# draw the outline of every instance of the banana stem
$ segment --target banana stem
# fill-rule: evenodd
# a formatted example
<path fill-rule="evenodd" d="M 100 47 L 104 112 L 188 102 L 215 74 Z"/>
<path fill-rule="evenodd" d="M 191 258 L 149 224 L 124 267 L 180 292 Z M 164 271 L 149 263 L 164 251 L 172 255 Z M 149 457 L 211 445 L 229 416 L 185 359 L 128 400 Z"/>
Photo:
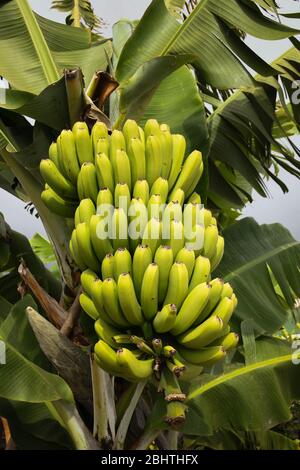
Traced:
<path fill-rule="evenodd" d="M 168 432 L 168 450 L 178 450 L 178 442 L 179 432 L 173 429 Z"/>
<path fill-rule="evenodd" d="M 119 425 L 115 441 L 114 448 L 118 450 L 123 450 L 127 433 L 131 420 L 139 400 L 141 396 L 146 385 L 147 381 L 142 381 L 144 382 L 139 382 L 133 395 L 130 403 Z"/>
<path fill-rule="evenodd" d="M 80 8 L 79 4 L 79 0 L 74 0 L 74 6 L 72 12 L 73 22 L 72 26 L 75 27 L 81 27 L 80 21 L 81 19 Z"/>
<path fill-rule="evenodd" d="M 68 226 L 66 221 L 60 217 L 56 216 L 49 211 L 42 201 L 40 196 L 43 189 L 42 185 L 36 180 L 28 170 L 21 166 L 19 162 L 6 150 L 2 149 L 0 153 L 4 161 L 20 182 L 25 191 L 35 206 L 38 212 L 47 233 L 54 247 L 63 279 L 70 289 L 74 289 L 74 283 L 72 275 L 72 263 L 68 245 L 68 240 L 70 237 L 70 229 Z"/>
<path fill-rule="evenodd" d="M 94 425 L 93 434 L 98 440 L 102 448 L 107 446 L 115 436 L 115 432 L 116 414 L 114 406 L 114 398 L 112 392 L 113 388 L 109 374 L 102 370 L 92 358 L 91 361 L 92 382 L 93 392 L 94 418 Z M 113 408 L 111 407 L 110 398 L 113 404 Z M 111 434 L 109 431 L 110 428 Z"/>
<path fill-rule="evenodd" d="M 166 403 L 167 401 L 167 413 L 164 420 L 170 427 L 176 430 L 184 423 L 185 419 L 185 408 L 184 402 L 186 398 L 185 394 L 183 394 L 181 390 L 177 379 L 173 373 L 169 369 L 165 368 L 162 373 L 162 377 L 161 384 L 164 390 L 165 398 Z"/>
<path fill-rule="evenodd" d="M 52 402 L 46 402 L 46 405 L 52 415 L 66 430 L 70 436 L 73 442 L 74 446 L 76 450 L 99 450 L 99 445 L 93 437 L 83 422 L 74 404 L 69 403 L 63 400 L 60 400 Z"/>

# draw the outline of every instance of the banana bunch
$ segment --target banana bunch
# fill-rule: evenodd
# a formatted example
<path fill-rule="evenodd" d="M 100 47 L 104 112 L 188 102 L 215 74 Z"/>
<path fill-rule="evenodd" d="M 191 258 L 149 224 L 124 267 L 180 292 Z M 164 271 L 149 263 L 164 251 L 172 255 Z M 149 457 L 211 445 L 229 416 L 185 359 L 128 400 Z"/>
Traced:
<path fill-rule="evenodd" d="M 186 200 L 192 195 L 203 173 L 202 154 L 198 151 L 194 151 L 185 160 L 186 142 L 182 135 L 172 135 L 167 124 L 159 125 L 155 119 L 147 120 L 144 130 L 134 120 L 127 120 L 122 131 L 114 130 L 110 135 L 105 124 L 98 122 L 93 126 L 91 134 L 85 122 L 79 122 L 75 123 L 72 130 L 63 130 L 57 139 L 49 148 L 49 158 L 41 161 L 40 166 L 40 172 L 46 184 L 41 197 L 50 210 L 59 215 L 69 218 L 73 217 L 79 200 L 89 198 L 96 204 L 99 191 L 104 190 L 109 193 L 114 205 L 118 207 L 121 198 L 129 198 L 142 199 L 147 206 L 150 196 L 159 194 L 162 202 L 166 202 L 168 195 L 170 200 L 177 198 L 178 194 Z"/>
<path fill-rule="evenodd" d="M 200 255 L 196 257 L 194 251 L 184 247 L 175 254 L 170 246 L 160 244 L 153 256 L 150 246 L 141 244 L 136 249 L 132 257 L 127 247 L 119 247 L 114 254 L 110 253 L 105 256 L 102 262 L 100 275 L 90 269 L 83 270 L 81 277 L 83 292 L 80 297 L 80 302 L 83 309 L 95 322 L 95 329 L 99 339 L 94 348 L 96 360 L 101 367 L 109 373 L 133 382 L 144 380 L 152 380 L 165 392 L 168 411 L 168 421 L 174 427 L 184 419 L 184 395 L 180 390 L 180 380 L 188 381 L 197 376 L 206 368 L 225 358 L 226 354 L 237 346 L 239 339 L 238 335 L 230 331 L 229 321 L 237 305 L 237 299 L 230 284 L 218 279 L 211 280 L 211 267 L 209 259 Z"/>
<path fill-rule="evenodd" d="M 164 393 L 167 406 L 166 421 L 175 428 L 185 419 L 185 396 L 181 390 L 181 381 L 189 381 L 224 358 L 227 352 L 237 347 L 239 336 L 230 331 L 229 321 L 237 305 L 237 299 L 231 286 L 220 279 L 212 279 L 211 274 L 221 261 L 224 251 L 224 240 L 218 231 L 217 222 L 212 213 L 201 205 L 201 197 L 195 191 L 203 172 L 202 152 L 194 151 L 186 157 L 186 141 L 182 135 L 173 135 L 167 125 L 150 118 L 143 129 L 134 121 L 127 120 L 122 130 L 114 130 L 111 134 L 103 123 L 97 122 L 90 132 L 86 124 L 82 122 L 76 123 L 72 130 L 64 130 L 49 148 L 49 159 L 40 161 L 40 170 L 45 183 L 42 199 L 49 209 L 63 217 L 75 219 L 69 250 L 81 272 L 82 293 L 80 297 L 81 308 L 95 321 L 95 329 L 99 339 L 94 348 L 95 357 L 101 368 L 111 374 L 133 382 L 150 380 Z"/>
<path fill-rule="evenodd" d="M 189 274 L 192 274 L 192 260 L 197 257 L 191 286 L 195 286 L 201 278 L 202 267 L 203 263 L 209 265 L 209 270 L 213 271 L 221 261 L 224 251 L 224 239 L 219 234 L 216 220 L 208 210 L 201 208 L 201 205 L 194 203 L 187 203 L 184 207 L 176 200 L 162 206 L 159 194 L 151 195 L 147 206 L 141 198 L 125 199 L 128 211 L 117 202 L 113 202 L 112 193 L 107 189 L 101 189 L 98 194 L 96 205 L 91 198 L 82 199 L 75 212 L 75 225 L 70 242 L 70 250 L 76 263 L 81 270 L 90 269 L 100 274 L 101 270 L 101 264 L 106 255 L 115 253 L 118 248 L 125 248 L 133 253 L 140 244 L 149 246 L 153 262 L 157 250 L 162 246 L 169 246 L 174 260 L 179 254 L 179 261 L 190 258 Z M 166 251 L 161 250 L 160 255 Z"/>

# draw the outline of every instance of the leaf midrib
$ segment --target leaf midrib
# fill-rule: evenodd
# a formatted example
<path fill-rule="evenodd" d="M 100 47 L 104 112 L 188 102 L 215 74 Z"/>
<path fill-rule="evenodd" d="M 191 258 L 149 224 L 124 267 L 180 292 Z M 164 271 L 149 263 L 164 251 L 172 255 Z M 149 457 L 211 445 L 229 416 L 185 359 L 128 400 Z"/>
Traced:
<path fill-rule="evenodd" d="M 45 371 L 35 364 L 30 361 L 24 356 L 13 346 L 5 340 L 5 334 L 3 337 L 1 334 L 3 331 L 2 332 L 0 328 L 0 339 L 2 339 L 8 348 L 12 351 L 23 361 L 27 364 L 30 369 L 31 369 L 42 378 L 42 380 L 48 384 L 50 389 L 54 390 L 54 394 L 56 394 L 57 398 L 53 398 L 53 400 L 64 399 L 68 400 L 68 398 L 60 396 L 61 395 L 57 393 L 57 391 L 51 382 L 50 382 L 47 374 L 50 374 L 46 371 Z M 47 401 L 45 400 L 41 401 L 31 401 L 31 403 L 42 403 Z M 67 384 L 66 385 L 68 388 Z"/>
<path fill-rule="evenodd" d="M 55 63 L 45 39 L 34 14 L 28 3 L 28 0 L 16 0 L 16 3 L 21 13 L 24 22 L 36 53 L 39 58 L 42 69 L 48 84 L 52 84 L 60 78 Z"/>
<path fill-rule="evenodd" d="M 231 272 L 225 276 L 224 277 L 224 281 L 228 282 L 229 281 L 238 276 L 242 273 L 254 267 L 263 262 L 267 262 L 270 258 L 272 258 L 278 254 L 290 249 L 291 248 L 300 245 L 300 242 L 296 241 L 294 242 L 282 245 L 279 247 L 270 251 L 268 251 L 262 255 L 247 263 L 242 265 L 241 267 Z"/>
<path fill-rule="evenodd" d="M 272 366 L 276 366 L 282 364 L 286 362 L 291 362 L 295 354 L 291 354 L 282 356 L 262 361 L 237 369 L 207 383 L 201 386 L 187 397 L 187 403 L 193 399 L 198 396 L 203 394 L 209 390 L 217 386 L 253 371 Z M 300 354 L 296 355 L 300 357 Z"/>
<path fill-rule="evenodd" d="M 175 42 L 181 35 L 190 24 L 193 20 L 194 16 L 200 11 L 205 8 L 207 4 L 210 0 L 203 0 L 197 6 L 189 16 L 184 20 L 182 24 L 175 33 L 163 50 L 160 55 L 162 56 L 167 54 L 170 49 Z"/>

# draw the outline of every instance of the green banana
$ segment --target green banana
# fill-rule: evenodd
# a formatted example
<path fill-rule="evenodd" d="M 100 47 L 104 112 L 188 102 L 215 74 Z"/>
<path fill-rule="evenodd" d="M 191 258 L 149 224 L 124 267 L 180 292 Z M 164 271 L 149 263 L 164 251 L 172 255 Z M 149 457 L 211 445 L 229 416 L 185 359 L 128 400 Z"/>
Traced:
<path fill-rule="evenodd" d="M 203 171 L 203 165 L 202 156 L 201 152 L 195 150 L 189 155 L 185 161 L 181 171 L 175 184 L 171 194 L 171 200 L 173 200 L 172 196 L 175 191 L 180 188 L 184 191 L 187 197 L 194 192 L 194 188 L 190 193 L 192 183 L 193 183 L 195 178 L 197 178 L 199 182 Z"/>
<path fill-rule="evenodd" d="M 105 153 L 101 153 L 96 155 L 95 160 L 96 173 L 99 189 L 108 188 L 113 195 L 115 188 L 113 170 L 111 162 Z"/>
<path fill-rule="evenodd" d="M 79 301 L 82 308 L 93 320 L 97 320 L 99 316 L 98 312 L 92 300 L 87 294 L 83 293 L 81 295 L 80 293 Z"/>
<path fill-rule="evenodd" d="M 106 216 L 111 215 L 113 204 L 114 206 L 114 200 L 113 195 L 109 189 L 107 188 L 103 188 L 98 192 L 96 204 L 97 206 L 97 211 L 98 215 Z"/>
<path fill-rule="evenodd" d="M 64 199 L 77 199 L 77 191 L 75 186 L 68 180 L 63 176 L 53 161 L 49 159 L 43 159 L 40 163 L 40 171 L 41 175 L 44 180 L 55 192 L 59 196 Z"/>
<path fill-rule="evenodd" d="M 223 256 L 224 252 L 224 238 L 219 235 L 217 241 L 216 247 L 216 251 L 214 255 L 211 260 L 211 269 L 212 271 L 216 269 L 220 262 Z"/>
<path fill-rule="evenodd" d="M 208 258 L 212 259 L 216 253 L 218 237 L 218 228 L 214 225 L 210 225 L 206 227 L 204 236 L 203 255 Z"/>
<path fill-rule="evenodd" d="M 182 345 L 187 348 L 192 349 L 199 349 L 205 347 L 214 341 L 218 338 L 223 328 L 224 324 L 221 318 L 217 316 L 210 317 L 197 327 L 190 330 L 186 331 L 177 337 L 177 341 Z M 181 355 L 181 351 L 179 350 L 179 351 Z M 184 359 L 186 357 L 183 355 Z"/>
<path fill-rule="evenodd" d="M 170 222 L 169 231 L 169 238 L 166 242 L 166 244 L 170 246 L 173 252 L 175 259 L 179 251 L 183 248 L 185 244 L 184 231 L 184 227 L 182 222 L 177 220 L 173 220 Z M 165 227 L 163 227 L 163 236 L 165 236 Z"/>
<path fill-rule="evenodd" d="M 96 173 L 96 169 L 94 164 L 90 162 L 85 162 L 81 167 L 80 173 L 81 177 L 81 180 L 85 198 L 89 198 L 95 203 L 97 202 L 98 188 L 97 178 Z"/>
<path fill-rule="evenodd" d="M 110 152 L 109 157 L 111 161 L 114 173 L 115 175 L 116 169 L 116 158 L 117 152 L 118 150 L 125 151 L 126 151 L 126 147 L 125 140 L 124 136 L 122 132 L 118 130 L 113 130 L 110 140 Z"/>
<path fill-rule="evenodd" d="M 94 346 L 95 358 L 100 367 L 107 372 L 114 375 L 127 378 L 128 380 L 132 380 L 132 377 L 129 378 L 125 373 L 123 368 L 118 364 L 117 358 L 117 354 L 107 343 L 100 339 Z"/>
<path fill-rule="evenodd" d="M 144 274 L 147 268 L 152 262 L 152 254 L 151 250 L 148 246 L 144 245 L 139 245 L 136 249 L 133 256 L 133 264 L 132 268 L 133 278 L 135 289 L 138 299 L 140 299 L 141 290 Z"/>
<path fill-rule="evenodd" d="M 186 148 L 186 143 L 185 138 L 181 135 L 176 134 L 172 136 L 172 163 L 169 178 L 169 188 L 172 189 L 177 179 L 181 169 L 185 154 Z"/>
<path fill-rule="evenodd" d="M 80 201 L 86 197 L 85 195 L 83 183 L 82 179 L 82 175 L 81 170 L 78 175 L 77 184 L 77 193 Z"/>
<path fill-rule="evenodd" d="M 113 248 L 110 241 L 105 219 L 98 215 L 93 215 L 91 218 L 89 223 L 91 243 L 94 251 L 100 263 L 108 253 L 113 253 Z"/>
<path fill-rule="evenodd" d="M 111 319 L 107 313 L 106 312 L 104 306 L 102 290 L 102 280 L 98 278 L 93 281 L 90 285 L 89 290 L 91 294 L 90 297 L 94 304 L 96 308 L 98 313 L 98 317 L 108 324 L 112 324 L 114 325 Z"/>
<path fill-rule="evenodd" d="M 73 126 L 72 130 L 75 140 L 76 151 L 78 156 L 79 164 L 81 165 L 86 162 L 94 162 L 93 146 L 90 134 L 88 128 L 87 124 L 84 122 L 76 122 Z"/>
<path fill-rule="evenodd" d="M 196 226 L 197 225 L 203 225 L 204 220 L 204 214 L 202 210 L 200 205 L 192 203 L 188 203 L 187 205 L 186 203 L 183 213 L 183 218 L 185 226 L 192 227 L 192 228 Z"/>
<path fill-rule="evenodd" d="M 233 332 L 229 332 L 229 333 L 219 338 L 214 342 L 211 344 L 215 346 L 220 346 L 227 352 L 228 352 L 236 348 L 239 342 L 239 335 Z"/>
<path fill-rule="evenodd" d="M 168 180 L 161 177 L 159 177 L 153 184 L 151 188 L 150 196 L 156 195 L 160 195 L 161 204 L 165 204 L 167 200 L 169 188 L 168 187 Z"/>
<path fill-rule="evenodd" d="M 160 338 L 156 338 L 152 340 L 152 346 L 155 353 L 160 356 L 162 353 L 163 348 L 162 341 Z"/>
<path fill-rule="evenodd" d="M 112 322 L 116 325 L 124 328 L 129 326 L 128 322 L 123 315 L 119 302 L 118 296 L 117 285 L 113 278 L 107 278 L 103 280 L 102 287 L 102 295 L 103 303 L 105 311 L 110 318 Z"/>
<path fill-rule="evenodd" d="M 125 213 L 127 213 L 129 209 L 131 198 L 130 190 L 127 184 L 125 183 L 117 183 L 114 194 L 114 204 L 116 208 L 122 208 Z"/>
<path fill-rule="evenodd" d="M 125 138 L 127 148 L 129 147 L 131 139 L 139 139 L 140 137 L 139 127 L 135 120 L 127 119 L 123 127 L 123 134 Z"/>
<path fill-rule="evenodd" d="M 102 263 L 101 268 L 102 279 L 113 278 L 114 276 L 114 256 L 112 253 L 108 253 L 103 259 Z"/>
<path fill-rule="evenodd" d="M 186 297 L 188 290 L 188 272 L 185 264 L 181 263 L 175 262 L 171 268 L 169 276 L 169 279 L 167 293 L 164 301 L 164 305 L 171 304 L 175 304 L 179 312 L 180 308 L 183 302 Z"/>
<path fill-rule="evenodd" d="M 79 205 L 76 211 L 77 215 L 77 217 L 75 213 L 75 228 L 80 223 L 86 222 L 89 223 L 92 216 L 95 215 L 96 211 L 94 204 L 91 199 L 87 198 L 80 201 Z"/>
<path fill-rule="evenodd" d="M 128 211 L 129 221 L 129 240 L 131 251 L 133 253 L 141 241 L 148 221 L 148 213 L 147 208 L 144 203 L 142 199 L 132 198 Z"/>
<path fill-rule="evenodd" d="M 109 147 L 110 147 L 109 143 L 109 139 L 108 137 L 106 138 L 99 138 L 96 145 L 95 154 L 95 161 L 97 156 L 98 155 L 105 154 L 108 158 L 109 154 Z"/>
<path fill-rule="evenodd" d="M 153 194 L 150 198 L 149 200 L 147 210 L 148 208 L 148 219 L 155 218 L 160 220 L 161 219 L 162 211 L 162 203 L 161 196 L 158 194 Z"/>
<path fill-rule="evenodd" d="M 162 221 L 164 230 L 169 230 L 170 223 L 172 220 L 181 221 L 183 220 L 183 215 L 182 208 L 179 202 L 177 201 L 171 201 L 171 202 L 167 204 L 163 213 L 162 217 Z M 163 238 L 167 237 L 167 235 Z"/>
<path fill-rule="evenodd" d="M 148 378 L 152 375 L 154 361 L 153 359 L 141 360 L 137 359 L 133 353 L 128 349 L 122 348 L 117 351 L 117 361 L 121 368 L 125 370 L 125 373 L 133 376 L 138 380 L 144 380 Z"/>
<path fill-rule="evenodd" d="M 143 325 L 144 321 L 141 308 L 138 302 L 135 291 L 133 282 L 130 274 L 123 272 L 118 278 L 117 289 L 118 287 L 118 294 L 119 300 L 123 314 L 127 320 L 131 325 Z"/>
<path fill-rule="evenodd" d="M 91 291 L 92 292 L 91 286 L 94 281 L 98 279 L 98 278 L 97 274 L 93 271 L 89 269 L 82 271 L 80 279 L 83 290 L 89 297 L 92 297 Z"/>
<path fill-rule="evenodd" d="M 205 282 L 208 282 L 210 278 L 211 266 L 209 259 L 202 256 L 198 256 L 195 261 L 195 264 L 192 276 L 190 281 L 189 288 L 189 292 L 190 292 L 199 284 L 201 284 Z"/>
<path fill-rule="evenodd" d="M 145 142 L 151 136 L 159 136 L 161 135 L 161 131 L 160 126 L 157 120 L 153 119 L 149 119 L 145 124 L 144 129 Z"/>
<path fill-rule="evenodd" d="M 109 324 L 105 322 L 102 318 L 99 317 L 96 321 L 94 325 L 95 330 L 99 338 L 109 345 L 111 347 L 114 349 L 118 348 L 117 344 L 116 343 L 113 338 L 118 335 L 119 335 L 119 331 L 115 328 Z"/>
<path fill-rule="evenodd" d="M 221 297 L 222 292 L 224 284 L 224 280 L 217 278 L 208 283 L 211 285 L 211 289 L 209 299 L 207 305 L 198 317 L 194 325 L 196 326 L 203 322 L 210 314 L 218 303 Z"/>
<path fill-rule="evenodd" d="M 203 207 L 202 212 L 203 222 L 206 229 L 211 224 L 213 217 L 211 211 L 208 210 L 204 208 Z"/>
<path fill-rule="evenodd" d="M 210 284 L 203 283 L 196 286 L 188 295 L 184 301 L 177 315 L 176 321 L 174 326 L 171 331 L 172 334 L 176 336 L 182 333 L 188 329 L 196 320 L 208 302 L 211 288 Z"/>
<path fill-rule="evenodd" d="M 162 232 L 162 225 L 160 221 L 157 219 L 153 218 L 148 221 L 143 234 L 142 243 L 142 244 L 150 247 L 152 254 L 153 258 L 154 256 L 156 251 L 159 245 L 160 245 Z"/>
<path fill-rule="evenodd" d="M 50 211 L 62 217 L 66 218 L 70 218 L 74 217 L 75 212 L 77 203 L 70 201 L 68 201 L 62 198 L 54 191 L 49 187 L 41 193 L 41 198 L 44 203 Z"/>
<path fill-rule="evenodd" d="M 125 248 L 118 248 L 115 253 L 114 256 L 114 278 L 116 282 L 118 282 L 119 276 L 124 273 L 128 273 L 131 274 L 132 270 L 132 259 L 129 251 Z"/>
<path fill-rule="evenodd" d="M 92 144 L 94 155 L 95 158 L 98 152 L 98 143 L 100 139 L 104 139 L 107 143 L 109 138 L 108 134 L 108 130 L 105 124 L 101 122 L 97 121 L 92 128 L 91 137 Z"/>
<path fill-rule="evenodd" d="M 55 165 L 60 172 L 60 163 L 58 157 L 58 153 L 57 144 L 56 142 L 52 142 L 49 148 L 48 154 L 49 158 Z"/>
<path fill-rule="evenodd" d="M 170 271 L 174 260 L 173 253 L 170 247 L 166 245 L 162 245 L 158 247 L 155 253 L 154 261 L 157 265 L 159 269 L 159 280 L 158 297 L 158 301 L 160 305 L 163 302 L 166 296 L 168 288 Z"/>
<path fill-rule="evenodd" d="M 61 133 L 58 137 L 56 142 L 57 146 L 57 167 L 62 174 L 68 179 L 69 179 L 69 176 L 65 169 L 63 159 L 63 155 L 61 141 Z"/>
<path fill-rule="evenodd" d="M 221 296 L 222 300 L 224 297 L 232 297 L 233 293 L 233 289 L 230 283 L 224 283 L 222 291 Z"/>
<path fill-rule="evenodd" d="M 159 137 L 154 135 L 150 135 L 146 141 L 146 170 L 147 180 L 150 187 L 153 185 L 156 180 L 160 177 L 162 164 L 162 157 L 160 141 Z"/>
<path fill-rule="evenodd" d="M 133 193 L 133 197 L 137 199 L 142 199 L 144 203 L 147 207 L 149 199 L 149 186 L 147 180 L 143 179 L 141 180 L 137 180 L 134 186 Z"/>
<path fill-rule="evenodd" d="M 175 323 L 176 319 L 177 308 L 175 304 L 168 304 L 163 307 L 162 310 L 157 313 L 153 320 L 153 326 L 156 332 L 161 334 L 169 332 L 173 327 Z"/>
<path fill-rule="evenodd" d="M 100 267 L 99 262 L 94 251 L 91 241 L 91 236 L 89 224 L 85 222 L 77 225 L 76 229 L 76 237 L 78 245 L 79 250 L 88 267 L 93 271 L 98 272 Z"/>
<path fill-rule="evenodd" d="M 87 266 L 81 252 L 80 252 L 77 241 L 76 233 L 76 229 L 75 228 L 72 232 L 70 243 L 70 250 L 73 258 L 80 270 L 83 271 L 87 269 Z"/>
<path fill-rule="evenodd" d="M 195 251 L 195 255 L 198 256 L 203 253 L 203 249 L 205 237 L 205 229 L 203 225 L 196 224 L 190 231 L 190 226 L 185 226 L 184 235 L 185 233 L 185 244 L 187 248 L 192 249 Z"/>
<path fill-rule="evenodd" d="M 168 179 L 169 177 L 172 165 L 173 145 L 173 141 L 172 136 L 170 132 L 170 129 L 165 125 L 161 125 L 160 128 L 161 132 L 160 137 L 162 156 L 162 164 L 161 173 L 162 177 Z"/>
<path fill-rule="evenodd" d="M 152 320 L 156 314 L 158 309 L 158 296 L 159 274 L 159 269 L 156 263 L 151 263 L 146 269 L 144 275 L 141 288 L 141 305 L 144 315 L 147 320 Z"/>
<path fill-rule="evenodd" d="M 167 345 L 163 347 L 163 356 L 170 359 L 171 358 L 173 358 L 176 353 L 176 349 L 173 346 Z"/>
<path fill-rule="evenodd" d="M 139 138 L 132 138 L 129 143 L 127 147 L 128 156 L 130 161 L 131 175 L 133 187 L 138 180 L 144 180 L 146 176 L 146 162 L 144 145 Z"/>
<path fill-rule="evenodd" d="M 177 254 L 175 260 L 176 262 L 180 263 L 184 263 L 187 269 L 188 275 L 188 280 L 190 281 L 194 270 L 195 262 L 195 255 L 194 251 L 185 247 L 183 247 Z"/>
<path fill-rule="evenodd" d="M 62 157 L 63 158 L 62 162 L 66 175 L 76 186 L 77 182 L 77 178 L 80 170 L 80 168 L 77 156 L 74 136 L 71 130 L 63 130 L 60 135 L 60 141 Z"/>
<path fill-rule="evenodd" d="M 197 193 L 195 192 L 189 197 L 188 202 L 189 203 L 196 204 L 200 205 L 201 203 L 201 196 Z"/>
<path fill-rule="evenodd" d="M 203 367 L 209 367 L 213 365 L 223 359 L 226 355 L 226 351 L 222 347 L 216 346 L 211 346 L 213 347 L 208 347 L 204 349 L 198 350 L 191 350 L 183 348 L 179 348 L 179 352 L 183 359 L 192 364 L 196 365 L 200 365 Z"/>
<path fill-rule="evenodd" d="M 116 250 L 119 248 L 125 248 L 129 249 L 128 230 L 128 220 L 126 214 L 122 208 L 118 208 L 113 211 L 111 226 L 111 234 L 112 242 L 114 250 Z"/>
<path fill-rule="evenodd" d="M 180 188 L 177 189 L 177 190 L 171 193 L 168 200 L 170 201 L 168 202 L 175 202 L 179 203 L 181 207 L 183 206 L 185 199 L 185 195 L 184 191 Z"/>
<path fill-rule="evenodd" d="M 115 164 L 113 164 L 115 183 L 123 183 L 127 184 L 128 188 L 131 193 L 131 184 L 132 186 L 131 177 L 131 173 L 130 162 L 127 154 L 125 151 L 117 149 L 116 151 L 115 160 Z"/>
<path fill-rule="evenodd" d="M 231 298 L 225 297 L 221 300 L 215 309 L 212 314 L 212 317 L 216 317 L 221 318 L 224 324 L 226 325 L 229 321 L 232 315 L 235 308 L 235 299 L 233 298 L 234 294 Z"/>

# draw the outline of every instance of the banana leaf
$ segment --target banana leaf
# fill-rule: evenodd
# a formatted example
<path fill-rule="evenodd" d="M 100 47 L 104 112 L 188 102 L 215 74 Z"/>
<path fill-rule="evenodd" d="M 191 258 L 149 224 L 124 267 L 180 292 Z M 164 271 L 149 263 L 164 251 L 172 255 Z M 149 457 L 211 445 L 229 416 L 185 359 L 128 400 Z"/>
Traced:
<path fill-rule="evenodd" d="M 180 23 L 167 9 L 164 0 L 153 0 L 148 8 L 133 34 L 126 43 L 118 63 L 116 74 L 119 81 L 126 81 L 144 63 L 155 57 L 171 53 L 190 53 L 195 55 L 194 65 L 201 73 L 201 81 L 219 89 L 226 88 L 236 88 L 242 86 L 251 86 L 253 80 L 245 67 L 235 54 L 240 52 L 243 46 L 242 40 L 237 37 L 235 41 L 227 40 L 232 28 L 236 28 L 261 39 L 275 40 L 282 39 L 297 34 L 297 30 L 276 22 L 265 16 L 252 0 L 245 0 L 241 3 L 235 0 L 207 0 L 198 4 L 184 22 Z M 244 53 L 243 60 L 248 59 L 249 65 L 253 67 L 253 55 Z M 155 25 L 157 32 L 153 38 L 153 25 Z M 259 61 L 259 66 L 263 62 Z"/>
<path fill-rule="evenodd" d="M 111 54 L 111 46 L 107 42 L 91 44 L 88 39 L 89 35 L 88 31 L 84 31 L 80 28 L 71 28 L 40 17 L 32 11 L 27 0 L 12 0 L 0 3 L 0 74 L 11 84 L 13 88 L 35 94 L 39 94 L 48 85 L 57 81 L 60 77 L 63 69 L 80 64 L 84 73 L 89 80 L 94 70 L 106 67 L 107 62 L 106 57 Z"/>
<path fill-rule="evenodd" d="M 233 327 L 239 329 L 241 321 L 251 319 L 256 334 L 273 333 L 279 329 L 288 319 L 288 313 L 286 309 L 286 303 L 292 310 L 296 298 L 300 297 L 300 242 L 296 241 L 285 227 L 279 224 L 260 225 L 251 218 L 245 218 L 229 227 L 224 233 L 225 241 L 225 252 L 222 262 L 214 274 L 223 278 L 225 282 L 230 282 L 235 290 L 239 303 L 232 321 Z M 272 277 L 275 279 L 282 293 L 283 302 L 276 292 Z"/>

